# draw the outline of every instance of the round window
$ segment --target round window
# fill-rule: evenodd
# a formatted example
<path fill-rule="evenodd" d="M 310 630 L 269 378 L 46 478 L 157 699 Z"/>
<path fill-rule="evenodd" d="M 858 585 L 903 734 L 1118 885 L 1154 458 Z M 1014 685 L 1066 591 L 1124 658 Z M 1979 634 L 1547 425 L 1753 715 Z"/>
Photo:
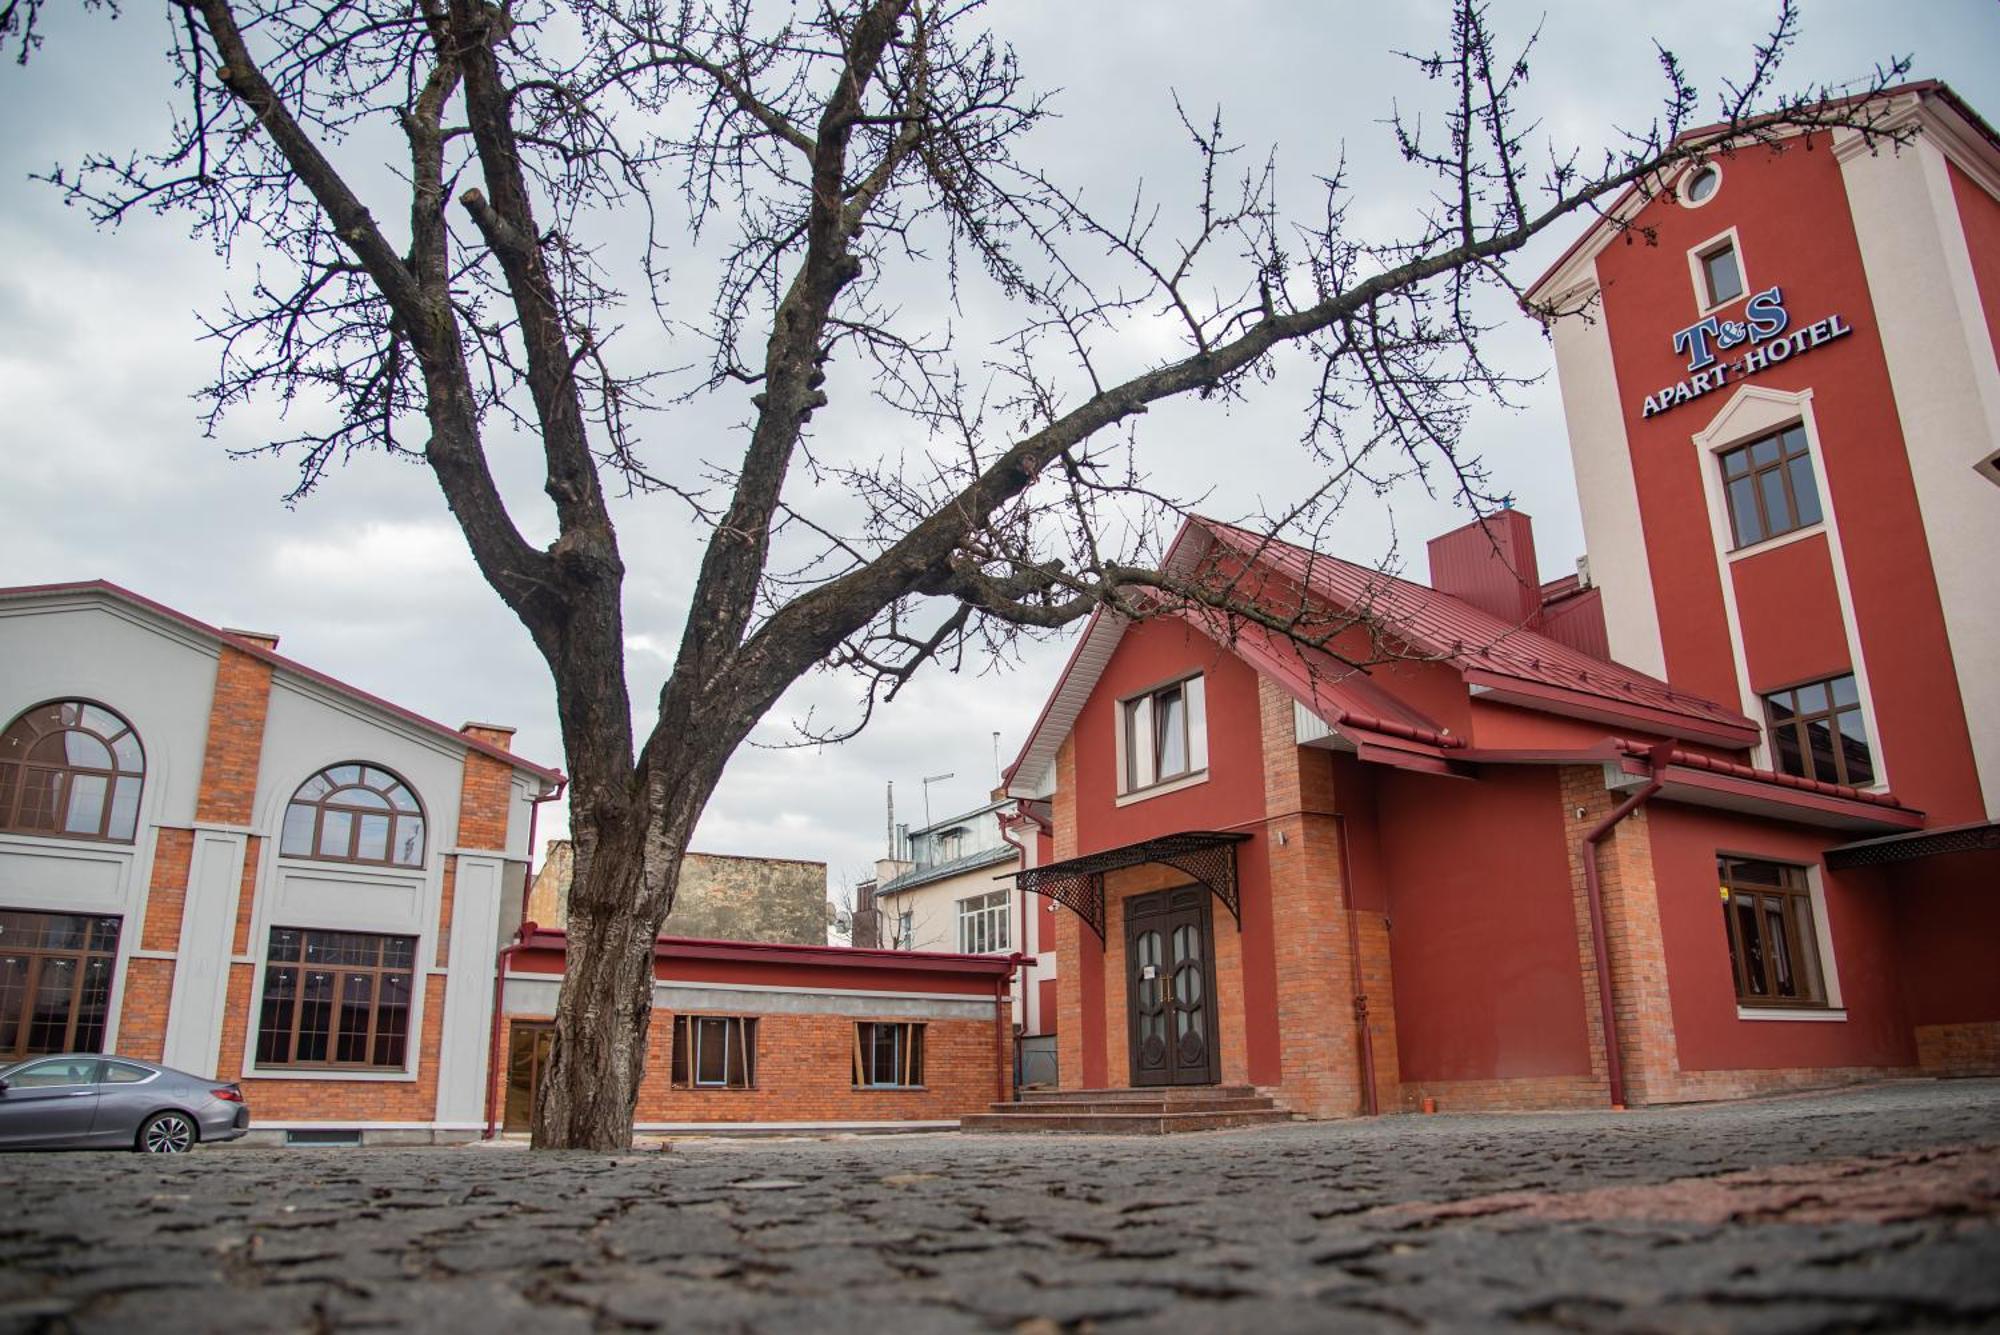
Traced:
<path fill-rule="evenodd" d="M 1719 187 L 1721 176 L 1719 168 L 1712 164 L 1703 164 L 1693 168 L 1685 178 L 1681 193 L 1684 202 L 1690 205 L 1700 205 L 1711 199 Z"/>

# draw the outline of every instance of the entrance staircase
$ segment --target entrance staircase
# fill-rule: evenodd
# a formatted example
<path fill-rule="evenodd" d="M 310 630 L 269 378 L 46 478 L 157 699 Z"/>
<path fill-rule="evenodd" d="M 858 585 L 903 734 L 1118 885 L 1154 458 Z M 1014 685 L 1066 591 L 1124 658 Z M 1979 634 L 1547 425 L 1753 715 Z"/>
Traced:
<path fill-rule="evenodd" d="M 963 1132 L 1151 1135 L 1254 1126 L 1290 1121 L 1291 1113 L 1249 1084 L 1160 1088 L 1026 1091 L 1019 1102 L 992 1103 L 988 1112 L 962 1117 L 960 1127 Z"/>

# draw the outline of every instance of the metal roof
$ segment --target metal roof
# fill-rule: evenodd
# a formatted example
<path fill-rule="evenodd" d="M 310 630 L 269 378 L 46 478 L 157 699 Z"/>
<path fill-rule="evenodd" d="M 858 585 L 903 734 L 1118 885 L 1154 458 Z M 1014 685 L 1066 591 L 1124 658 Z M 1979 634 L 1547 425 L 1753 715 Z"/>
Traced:
<path fill-rule="evenodd" d="M 1293 581 L 1338 608 L 1363 611 L 1388 634 L 1406 641 L 1418 655 L 1442 659 L 1465 671 L 1584 696 L 1680 718 L 1708 732 L 1717 729 L 1745 734 L 1745 745 L 1755 739 L 1756 725 L 1732 708 L 1677 689 L 1646 674 L 1505 621 L 1454 596 L 1376 570 L 1221 523 L 1192 518 L 1216 543 Z"/>
<path fill-rule="evenodd" d="M 912 869 L 878 886 L 877 900 L 967 872 L 1018 859 L 1021 849 L 1011 844 L 1004 843 L 997 846 L 978 850 L 946 862 Z"/>

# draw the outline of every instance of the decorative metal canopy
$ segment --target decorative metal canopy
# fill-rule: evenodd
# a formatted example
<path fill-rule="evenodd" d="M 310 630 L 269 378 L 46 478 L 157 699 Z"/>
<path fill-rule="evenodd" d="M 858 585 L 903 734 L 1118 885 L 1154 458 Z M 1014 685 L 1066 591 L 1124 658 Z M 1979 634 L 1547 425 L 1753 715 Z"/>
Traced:
<path fill-rule="evenodd" d="M 1173 866 L 1210 889 L 1240 923 L 1240 905 L 1236 869 L 1236 846 L 1251 837 L 1243 832 L 1187 831 L 1157 837 L 1115 849 L 1089 854 L 1017 873 L 1015 878 L 1022 889 L 1048 897 L 1078 914 L 1103 939 L 1105 935 L 1105 903 L 1103 880 L 1106 873 L 1150 862 Z"/>
<path fill-rule="evenodd" d="M 1982 822 L 1934 830 L 1920 830 L 1851 843 L 1826 850 L 1826 866 L 1832 870 L 1888 864 L 1951 853 L 2000 848 L 2000 822 Z"/>

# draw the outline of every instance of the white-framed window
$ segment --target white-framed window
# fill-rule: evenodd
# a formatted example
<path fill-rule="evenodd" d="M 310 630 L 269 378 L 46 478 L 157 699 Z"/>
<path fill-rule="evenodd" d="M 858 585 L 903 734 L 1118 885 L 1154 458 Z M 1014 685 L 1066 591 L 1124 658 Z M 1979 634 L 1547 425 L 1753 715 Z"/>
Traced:
<path fill-rule="evenodd" d="M 1161 685 L 1120 701 L 1118 727 L 1118 786 L 1121 794 L 1132 794 L 1192 781 L 1206 773 L 1208 762 L 1204 677 L 1197 674 Z"/>
<path fill-rule="evenodd" d="M 1005 888 L 986 894 L 958 900 L 958 950 L 965 954 L 980 954 L 1008 950 L 1010 946 L 1009 923 L 1009 896 Z"/>
<path fill-rule="evenodd" d="M 1722 173 L 1719 164 L 1711 160 L 1692 163 L 1680 178 L 1676 190 L 1679 202 L 1685 207 L 1692 209 L 1702 207 L 1713 199 L 1718 192 L 1722 181 Z"/>
<path fill-rule="evenodd" d="M 1746 267 L 1737 230 L 1733 227 L 1691 248 L 1688 252 L 1688 260 L 1698 307 L 1705 313 L 1717 310 L 1744 297 L 1749 290 Z"/>

